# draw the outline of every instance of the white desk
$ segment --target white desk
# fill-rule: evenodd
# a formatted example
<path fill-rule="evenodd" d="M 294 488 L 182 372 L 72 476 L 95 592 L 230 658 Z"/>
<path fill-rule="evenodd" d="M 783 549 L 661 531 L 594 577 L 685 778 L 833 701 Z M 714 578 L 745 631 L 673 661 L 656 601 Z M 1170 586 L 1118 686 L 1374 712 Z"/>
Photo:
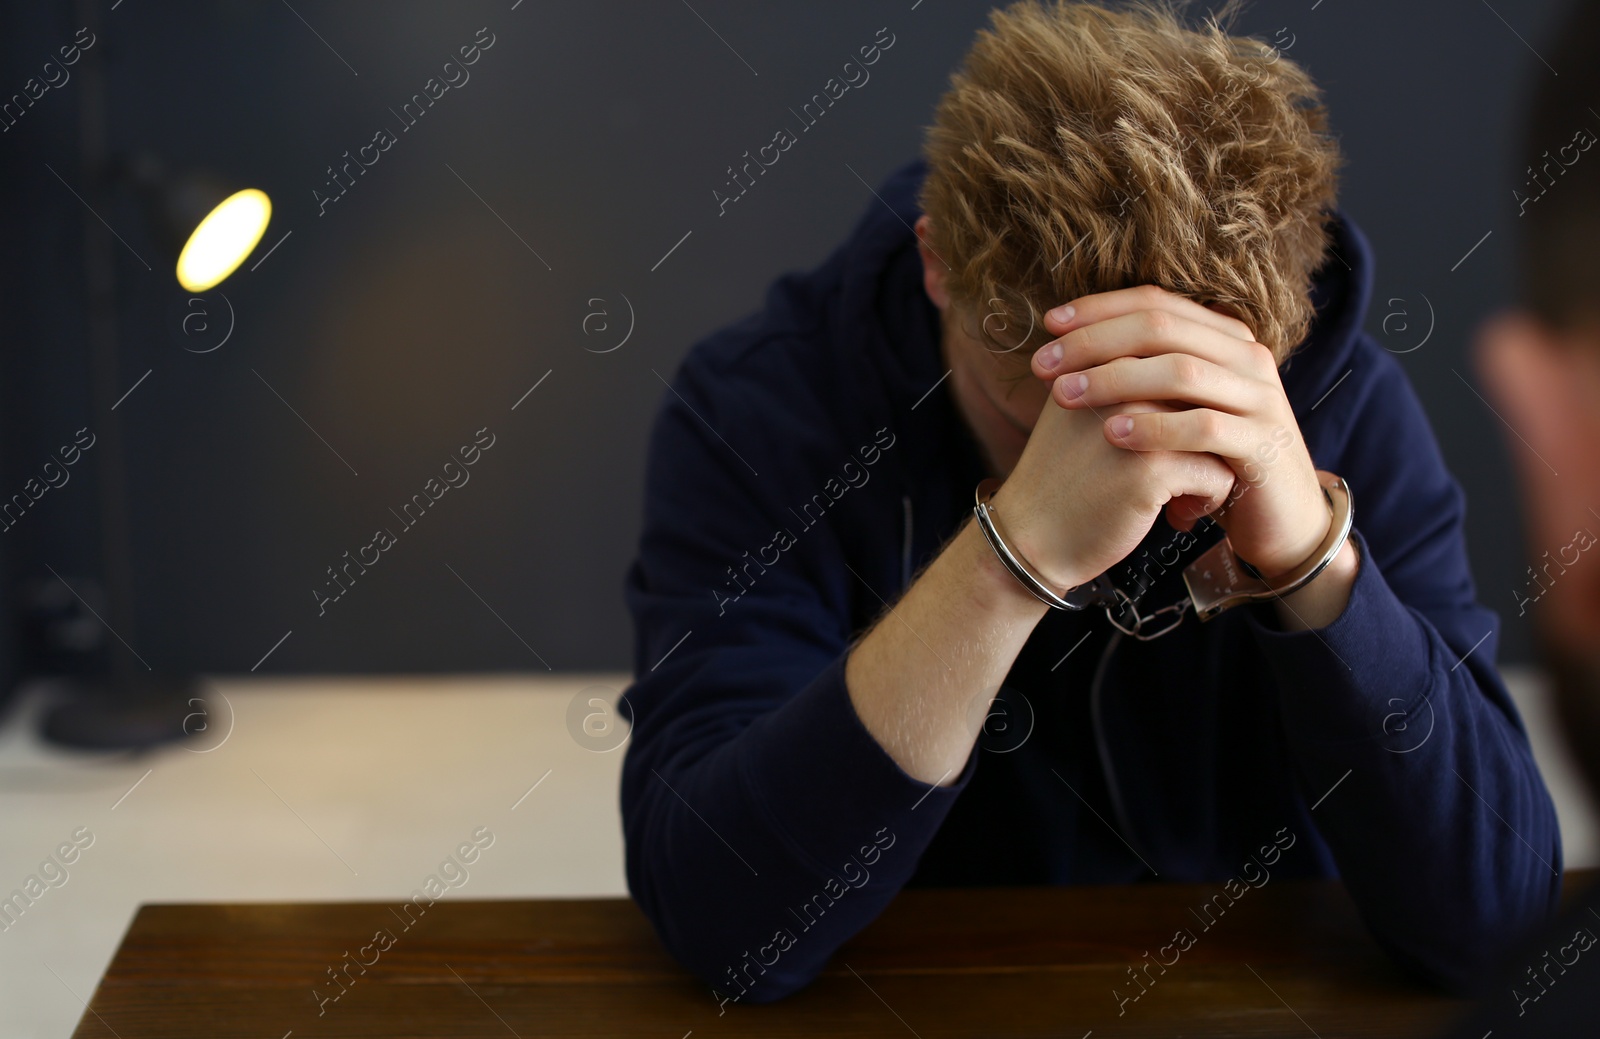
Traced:
<path fill-rule="evenodd" d="M 137 758 L 65 754 L 39 745 L 25 703 L 0 734 L 0 894 L 20 885 L 56 847 L 85 825 L 94 836 L 59 888 L 48 888 L 0 938 L 0 1036 L 46 1038 L 69 1034 L 139 903 L 169 901 L 403 900 L 481 825 L 496 836 L 449 898 L 626 894 L 618 798 L 621 749 L 601 754 L 584 749 L 567 733 L 567 707 L 577 692 L 597 684 L 623 690 L 626 675 L 225 679 L 211 685 L 234 709 L 232 734 L 205 754 L 174 747 Z"/>

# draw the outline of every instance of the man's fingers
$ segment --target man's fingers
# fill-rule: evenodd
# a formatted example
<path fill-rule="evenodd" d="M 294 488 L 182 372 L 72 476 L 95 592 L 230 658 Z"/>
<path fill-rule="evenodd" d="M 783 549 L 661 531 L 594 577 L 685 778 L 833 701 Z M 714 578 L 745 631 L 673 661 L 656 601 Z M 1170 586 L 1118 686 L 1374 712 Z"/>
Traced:
<path fill-rule="evenodd" d="M 1182 495 L 1171 500 L 1165 508 L 1165 516 L 1169 525 L 1179 531 L 1191 531 L 1199 520 L 1217 510 L 1221 503 L 1192 495 Z"/>
<path fill-rule="evenodd" d="M 1271 388 L 1222 366 L 1187 353 L 1170 353 L 1152 357 L 1122 357 L 1089 369 L 1059 376 L 1052 385 L 1052 396 L 1061 407 L 1098 409 L 1119 403 L 1142 400 L 1178 401 L 1188 405 L 1218 409 L 1245 416 L 1268 408 L 1272 402 Z"/>
<path fill-rule="evenodd" d="M 1225 502 L 1237 481 L 1237 475 L 1229 465 L 1214 455 L 1196 453 L 1175 452 L 1147 455 L 1148 460 L 1161 478 L 1168 496 L 1168 517 L 1175 511 L 1190 522 L 1213 511 Z"/>
<path fill-rule="evenodd" d="M 1211 326 L 1165 310 L 1143 310 L 1077 326 L 1034 352 L 1031 369 L 1040 379 L 1080 371 L 1126 356 L 1148 357 L 1171 353 L 1186 353 L 1220 366 L 1265 378 L 1276 369 L 1276 360 L 1266 346 L 1228 334 Z"/>
<path fill-rule="evenodd" d="M 1045 319 L 1046 331 L 1059 336 L 1071 328 L 1140 310 L 1153 309 L 1165 310 L 1238 338 L 1254 340 L 1251 329 L 1243 322 L 1219 311 L 1152 285 L 1144 285 L 1084 296 L 1047 312 Z"/>
<path fill-rule="evenodd" d="M 1274 444 L 1273 438 L 1259 436 L 1257 424 L 1237 416 L 1205 407 L 1178 411 L 1114 415 L 1103 423 L 1105 438 L 1114 445 L 1143 452 L 1162 451 L 1207 453 L 1222 459 L 1242 459 L 1250 457 L 1261 444 Z"/>

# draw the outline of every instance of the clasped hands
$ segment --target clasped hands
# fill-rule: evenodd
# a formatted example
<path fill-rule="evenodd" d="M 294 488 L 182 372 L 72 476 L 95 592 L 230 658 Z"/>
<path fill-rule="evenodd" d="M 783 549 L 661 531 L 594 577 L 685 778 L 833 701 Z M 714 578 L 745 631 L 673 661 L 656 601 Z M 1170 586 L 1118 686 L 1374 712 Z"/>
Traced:
<path fill-rule="evenodd" d="M 1025 529 L 1023 550 L 1042 553 L 1035 563 L 1073 586 L 1093 578 L 1131 553 L 1161 510 L 1175 529 L 1188 530 L 1203 516 L 1211 515 L 1226 529 L 1234 551 L 1269 580 L 1307 560 L 1329 532 L 1331 515 L 1278 373 L 1275 355 L 1241 321 L 1156 287 L 1143 286 L 1085 296 L 1047 312 L 1044 328 L 1055 337 L 1032 355 L 1032 373 L 1052 388 L 1025 450 L 995 500 L 1002 517 L 1010 507 Z M 1097 427 L 1104 446 L 1092 445 L 1092 427 Z"/>

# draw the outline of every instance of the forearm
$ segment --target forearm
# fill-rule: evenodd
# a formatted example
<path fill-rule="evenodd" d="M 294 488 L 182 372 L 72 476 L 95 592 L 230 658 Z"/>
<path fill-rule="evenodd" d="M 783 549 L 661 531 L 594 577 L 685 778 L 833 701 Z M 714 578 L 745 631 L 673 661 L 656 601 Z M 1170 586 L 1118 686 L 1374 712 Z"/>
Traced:
<path fill-rule="evenodd" d="M 1510 701 L 1492 669 L 1492 646 L 1473 646 L 1474 636 L 1494 623 L 1487 611 L 1472 608 L 1445 623 L 1456 635 L 1447 642 L 1434 622 L 1398 600 L 1380 572 L 1364 562 L 1342 615 L 1317 631 L 1284 631 L 1256 625 L 1256 634 L 1282 691 L 1281 709 L 1285 730 L 1314 820 L 1371 928 L 1399 958 L 1438 980 L 1461 985 L 1503 945 L 1548 909 L 1557 891 L 1560 856 L 1554 813 L 1525 738 L 1508 715 Z"/>
<path fill-rule="evenodd" d="M 1451 709 L 1435 711 L 1433 737 L 1409 754 L 1374 748 L 1367 756 L 1325 748 L 1301 755 L 1298 765 L 1313 798 L 1328 795 L 1312 815 L 1333 856 L 1340 877 L 1376 938 L 1396 959 L 1422 977 L 1453 990 L 1467 990 L 1482 973 L 1554 908 L 1560 889 L 1561 854 L 1555 815 L 1529 753 L 1485 715 Z M 1430 720 L 1425 709 L 1406 731 L 1426 734 Z M 1444 703 L 1460 690 L 1440 691 L 1437 700 Z"/>
<path fill-rule="evenodd" d="M 814 978 L 835 950 L 877 915 L 909 879 L 971 773 L 971 760 L 950 786 L 931 787 L 905 774 L 858 721 L 843 681 L 845 654 L 840 653 L 806 684 L 726 741 L 707 735 L 706 721 L 687 715 L 664 721 L 667 712 L 640 707 L 639 742 L 631 743 L 621 790 L 630 889 L 674 957 L 730 999 L 764 1003 L 797 990 Z M 740 687 L 705 688 L 700 697 L 723 705 L 737 699 Z"/>
<path fill-rule="evenodd" d="M 968 522 L 888 613 L 858 643 L 847 659 L 845 678 L 852 703 L 865 728 L 906 773 L 929 784 L 947 784 L 959 773 L 973 746 L 988 706 L 1047 606 L 1031 595 L 1000 563 L 974 523 Z"/>

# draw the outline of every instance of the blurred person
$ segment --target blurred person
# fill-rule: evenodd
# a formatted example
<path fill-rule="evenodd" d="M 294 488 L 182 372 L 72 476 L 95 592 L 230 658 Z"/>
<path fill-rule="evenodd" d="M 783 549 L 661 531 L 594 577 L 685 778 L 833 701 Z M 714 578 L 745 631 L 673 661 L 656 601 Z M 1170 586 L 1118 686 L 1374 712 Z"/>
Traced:
<path fill-rule="evenodd" d="M 1516 308 L 1496 316 L 1480 331 L 1477 360 L 1483 388 L 1513 434 L 1507 437 L 1522 484 L 1529 563 L 1526 581 L 1509 594 L 1533 625 L 1562 728 L 1590 789 L 1600 796 L 1600 553 L 1594 550 L 1600 538 L 1600 255 L 1600 150 L 1591 150 L 1600 133 L 1600 4 L 1587 0 L 1571 8 L 1549 48 L 1541 50 L 1559 76 L 1538 68 L 1536 90 L 1524 117 L 1512 203 L 1518 207 L 1520 299 Z M 1568 912 L 1511 957 L 1509 973 L 1486 986 L 1481 1008 L 1456 1034 L 1479 1039 L 1490 1029 L 1495 1037 L 1577 1037 L 1600 1031 L 1600 890 L 1592 887 L 1578 895 Z"/>
<path fill-rule="evenodd" d="M 1155 3 L 1122 8 L 1027 0 L 993 12 L 940 102 L 921 157 L 883 183 L 850 236 L 817 270 L 780 277 L 761 310 L 696 344 L 678 370 L 651 432 L 641 542 L 625 586 L 637 634 L 621 795 L 629 888 L 670 952 L 727 1004 L 775 1000 L 804 986 L 906 885 L 1105 884 L 1149 880 L 1218 882 L 1218 910 L 1276 877 L 1341 877 L 1376 940 L 1417 977 L 1460 988 L 1554 907 L 1562 858 L 1554 810 L 1494 661 L 1498 617 L 1476 601 L 1462 541 L 1463 498 L 1399 364 L 1361 331 L 1373 277 L 1369 244 L 1335 205 L 1338 152 L 1313 81 L 1272 47 Z M 1185 568 L 1228 535 L 1212 575 L 1258 594 L 1202 623 L 1185 615 Z M 1353 492 L 1354 529 L 1340 525 L 1343 486 Z"/>

